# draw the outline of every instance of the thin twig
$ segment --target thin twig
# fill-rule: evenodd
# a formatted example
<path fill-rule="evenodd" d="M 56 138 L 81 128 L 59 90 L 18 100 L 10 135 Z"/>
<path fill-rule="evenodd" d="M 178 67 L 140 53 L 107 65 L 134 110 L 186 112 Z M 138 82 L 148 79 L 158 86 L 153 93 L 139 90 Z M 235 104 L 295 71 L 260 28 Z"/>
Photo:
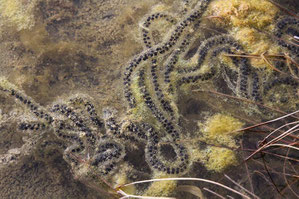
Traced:
<path fill-rule="evenodd" d="M 205 92 L 214 94 L 237 100 L 246 102 L 252 104 L 258 105 L 276 112 L 283 114 L 287 114 L 286 118 L 287 117 L 290 116 L 295 119 L 298 119 L 299 121 L 299 117 L 293 116 L 295 114 L 299 112 L 299 110 L 295 112 L 288 114 L 285 112 L 278 109 L 276 109 L 266 106 L 266 105 L 243 98 L 236 97 L 226 94 L 211 90 L 205 90 L 197 89 L 195 90 L 191 90 L 194 92 Z M 263 124 L 259 124 L 256 126 L 260 126 L 264 124 L 262 123 Z M 265 124 L 269 123 L 271 122 L 268 122 Z M 276 121 L 278 120 L 273 120 Z"/>
<path fill-rule="evenodd" d="M 204 187 L 203 190 L 204 190 L 210 193 L 215 195 L 216 196 L 217 196 L 222 199 L 224 199 L 226 198 L 217 193 L 209 189 Z"/>
<path fill-rule="evenodd" d="M 247 193 L 254 197 L 255 198 L 259 199 L 259 197 L 252 193 L 242 186 L 236 182 L 228 176 L 225 174 L 223 175 L 228 179 L 234 184 L 243 190 Z"/>
<path fill-rule="evenodd" d="M 299 125 L 299 124 L 297 125 L 294 127 L 293 127 L 281 135 L 273 139 L 259 148 L 253 153 L 246 158 L 245 161 L 249 160 L 249 159 L 257 153 L 262 151 L 262 150 L 266 148 L 270 145 L 274 143 L 279 141 L 279 139 L 281 139 L 289 134 L 295 132 L 290 130 L 294 130 L 292 129 L 297 128 Z"/>
<path fill-rule="evenodd" d="M 294 60 L 286 53 L 284 53 L 285 56 L 287 60 L 288 60 L 292 63 L 296 65 L 297 68 L 299 68 L 299 64 Z"/>
<path fill-rule="evenodd" d="M 266 52 L 264 52 L 260 55 L 261 57 L 265 62 L 265 63 L 269 65 L 270 67 L 271 68 L 276 71 L 282 74 L 286 75 L 287 74 L 283 72 L 278 69 L 271 64 L 268 60 L 265 55 Z"/>
<path fill-rule="evenodd" d="M 290 146 L 292 145 L 278 144 L 272 144 L 268 146 L 265 148 L 274 147 L 272 146 L 277 146 L 284 147 L 292 149 L 297 150 L 299 151 L 299 148 L 298 147 Z"/>
<path fill-rule="evenodd" d="M 247 161 L 244 161 L 245 167 L 249 182 L 250 186 L 251 192 L 254 193 L 254 190 L 252 180 L 250 176 L 249 170 L 248 167 Z M 241 150 L 244 152 L 244 150 L 243 141 L 241 140 L 240 142 Z M 244 153 L 243 154 L 242 152 L 242 156 L 244 156 Z"/>
<path fill-rule="evenodd" d="M 175 199 L 177 198 L 169 197 L 159 197 L 145 196 L 141 196 L 128 194 L 124 192 L 125 191 L 119 189 L 117 192 L 118 193 L 121 195 L 122 195 L 124 196 L 119 199 L 123 199 L 132 198 L 147 199 Z"/>
<path fill-rule="evenodd" d="M 270 173 L 266 164 L 266 162 L 263 156 L 262 158 L 264 167 L 271 181 L 278 193 L 282 196 L 281 192 L 280 191 L 276 185 Z"/>
<path fill-rule="evenodd" d="M 279 175 L 284 173 L 280 172 L 279 172 L 270 167 L 267 168 L 270 169 L 272 173 L 279 174 Z M 299 176 L 297 175 L 286 173 L 286 175 L 291 177 L 298 178 Z M 264 167 L 264 164 L 256 160 L 253 160 L 254 162 Z"/>
<path fill-rule="evenodd" d="M 228 190 L 241 196 L 245 198 L 250 199 L 250 198 L 242 193 L 239 192 L 227 186 L 217 182 L 210 180 L 199 178 L 163 178 L 159 179 L 154 179 L 139 181 L 134 182 L 119 186 L 119 188 L 128 186 L 137 184 L 153 182 L 162 181 L 198 181 L 205 182 L 219 186 Z"/>
<path fill-rule="evenodd" d="M 276 132 L 281 129 L 285 127 L 290 125 L 299 123 L 299 121 L 295 121 L 295 122 L 288 123 L 283 125 L 279 127 L 273 131 L 262 140 L 261 143 L 263 143 Z"/>
<path fill-rule="evenodd" d="M 297 124 L 297 125 L 289 129 L 285 132 L 278 136 L 273 139 L 266 144 L 267 145 L 278 142 L 279 141 L 290 134 L 291 134 L 298 131 L 299 130 L 298 126 L 299 128 L 299 124 Z"/>
<path fill-rule="evenodd" d="M 285 157 L 285 156 L 269 152 L 270 151 L 263 151 L 263 153 L 271 155 L 285 159 L 291 160 L 299 163 L 299 160 L 294 158 L 289 157 Z M 257 150 L 249 149 L 241 149 L 244 151 L 252 151 L 250 152 L 255 151 Z"/>
<path fill-rule="evenodd" d="M 287 158 L 286 159 L 285 157 L 284 161 L 283 172 L 283 176 L 285 181 L 287 185 L 287 186 L 284 190 L 280 191 L 283 193 L 286 189 L 288 186 L 289 188 L 294 195 L 298 198 L 299 198 L 299 195 L 292 189 L 291 184 L 290 185 L 287 179 L 286 174 L 285 170 L 286 172 L 286 168 Z M 287 151 L 286 156 L 287 157 L 288 157 L 289 151 L 290 153 L 290 147 Z M 295 182 L 299 179 L 295 179 L 294 183 Z"/>
<path fill-rule="evenodd" d="M 299 18 L 299 16 L 295 14 L 295 12 L 294 11 L 290 11 L 290 10 L 275 2 L 271 0 L 267 0 L 270 2 L 281 9 L 282 10 L 288 14 L 296 18 Z"/>

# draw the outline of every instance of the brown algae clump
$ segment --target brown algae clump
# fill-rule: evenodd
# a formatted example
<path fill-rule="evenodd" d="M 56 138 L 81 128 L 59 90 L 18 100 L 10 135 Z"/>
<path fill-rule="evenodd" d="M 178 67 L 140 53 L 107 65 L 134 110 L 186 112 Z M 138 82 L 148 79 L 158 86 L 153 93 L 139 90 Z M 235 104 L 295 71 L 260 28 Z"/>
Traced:
<path fill-rule="evenodd" d="M 235 142 L 234 137 L 240 134 L 240 132 L 236 132 L 236 130 L 241 129 L 244 124 L 237 119 L 231 116 L 223 114 L 216 114 L 208 119 L 205 123 L 206 124 L 199 124 L 199 126 L 203 127 L 202 136 L 201 140 L 206 142 L 210 144 L 223 145 L 233 148 L 237 147 L 236 143 Z"/>
<path fill-rule="evenodd" d="M 216 147 L 208 147 L 207 149 L 203 151 L 204 157 L 205 158 L 201 160 L 204 164 L 204 165 L 208 170 L 217 172 L 221 172 L 228 167 L 231 166 L 237 165 L 238 161 L 235 152 L 231 150 L 226 148 Z"/>

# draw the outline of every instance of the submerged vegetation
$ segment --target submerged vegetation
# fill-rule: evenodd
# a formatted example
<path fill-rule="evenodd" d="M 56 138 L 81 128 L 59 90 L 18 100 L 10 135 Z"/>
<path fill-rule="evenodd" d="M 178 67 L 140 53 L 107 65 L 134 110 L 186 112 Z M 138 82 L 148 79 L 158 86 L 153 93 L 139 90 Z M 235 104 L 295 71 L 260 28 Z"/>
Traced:
<path fill-rule="evenodd" d="M 287 9 L 269 0 L 232 0 L 196 0 L 149 2 L 139 2 L 135 4 L 127 4 L 116 14 L 108 11 L 102 18 L 103 22 L 115 17 L 115 29 L 104 26 L 111 34 L 101 34 L 103 38 L 96 36 L 99 32 L 82 23 L 81 18 L 87 23 L 92 23 L 96 15 L 86 14 L 94 5 L 105 8 L 101 3 L 74 1 L 12 1 L 0 0 L 1 15 L 5 23 L 1 25 L 3 38 L 5 31 L 15 30 L 18 42 L 13 44 L 24 51 L 16 62 L 17 66 L 6 70 L 0 80 L 1 104 L 0 126 L 16 126 L 2 130 L 4 135 L 19 134 L 20 143 L 1 148 L 0 169 L 7 169 L 11 165 L 21 163 L 26 156 L 33 156 L 37 160 L 48 164 L 58 156 L 66 162 L 73 177 L 91 189 L 99 192 L 103 198 L 160 198 L 179 197 L 181 191 L 190 193 L 184 198 L 196 196 L 202 198 L 234 194 L 247 198 L 262 198 L 269 193 L 289 197 L 299 196 L 294 188 L 298 179 L 295 153 L 298 149 L 298 116 L 297 111 L 299 106 L 298 85 L 299 20 L 297 15 L 292 15 L 288 12 L 281 15 Z M 254 181 L 265 181 L 269 186 L 261 187 Z M 42 21 L 37 20 L 36 15 L 42 15 Z M 118 68 L 110 69 L 113 62 Z M 191 185 L 184 185 L 183 181 L 189 181 Z M 68 32 L 68 27 L 75 32 Z M 56 6 L 63 5 L 61 10 Z"/>

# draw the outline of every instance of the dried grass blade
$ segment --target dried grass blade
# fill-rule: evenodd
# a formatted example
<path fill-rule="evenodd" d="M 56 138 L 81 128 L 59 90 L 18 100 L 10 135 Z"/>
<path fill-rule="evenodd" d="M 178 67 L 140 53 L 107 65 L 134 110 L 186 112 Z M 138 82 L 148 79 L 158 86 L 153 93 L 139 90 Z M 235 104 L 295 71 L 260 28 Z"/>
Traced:
<path fill-rule="evenodd" d="M 177 187 L 177 191 L 187 192 L 191 194 L 196 196 L 201 199 L 205 199 L 205 198 L 200 188 L 195 186 L 189 185 L 181 185 Z"/>

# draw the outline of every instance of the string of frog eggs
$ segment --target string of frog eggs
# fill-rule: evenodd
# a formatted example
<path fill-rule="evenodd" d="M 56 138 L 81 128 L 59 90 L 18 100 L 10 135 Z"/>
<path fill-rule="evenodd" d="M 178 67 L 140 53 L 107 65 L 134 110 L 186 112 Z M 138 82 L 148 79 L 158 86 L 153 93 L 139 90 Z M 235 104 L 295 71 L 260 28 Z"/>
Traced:
<path fill-rule="evenodd" d="M 261 95 L 266 95 L 273 87 L 283 84 L 290 85 L 293 90 L 293 94 L 296 94 L 296 89 L 299 83 L 293 79 L 288 77 L 276 79 L 266 83 L 261 87 L 261 81 L 259 77 L 257 69 L 251 66 L 249 59 L 245 57 L 237 58 L 231 58 L 233 63 L 238 71 L 233 71 L 231 67 L 218 63 L 218 58 L 221 53 L 226 53 L 231 54 L 243 52 L 243 48 L 238 42 L 228 35 L 214 36 L 202 42 L 197 51 L 198 57 L 197 63 L 195 67 L 182 67 L 177 64 L 177 60 L 183 57 L 189 44 L 189 38 L 193 36 L 186 29 L 195 24 L 207 6 L 208 1 L 202 1 L 194 11 L 175 26 L 170 37 L 163 42 L 152 47 L 153 39 L 151 36 L 149 28 L 154 21 L 164 19 L 170 23 L 174 21 L 169 15 L 159 13 L 153 14 L 146 19 L 142 26 L 142 31 L 144 44 L 147 49 L 138 55 L 129 63 L 124 75 L 125 96 L 131 109 L 136 107 L 136 97 L 138 94 L 131 89 L 134 79 L 138 79 L 139 92 L 141 93 L 144 102 L 154 116 L 162 125 L 164 129 L 159 129 L 159 133 L 163 138 L 163 130 L 165 131 L 164 137 L 168 143 L 178 143 L 181 137 L 180 129 L 175 124 L 178 118 L 170 119 L 178 113 L 172 113 L 178 108 L 170 106 L 170 100 L 166 97 L 170 92 L 176 94 L 174 90 L 184 84 L 195 83 L 199 81 L 207 81 L 214 77 L 219 70 L 223 71 L 223 76 L 227 83 L 236 95 L 242 97 L 256 101 L 262 101 Z M 172 144 L 177 157 L 176 162 L 172 164 L 166 160 L 159 156 L 159 147 L 162 141 L 155 148 L 151 144 L 146 147 L 146 154 L 150 152 L 146 159 L 151 167 L 160 171 L 165 171 L 169 174 L 177 174 L 186 170 L 186 167 L 190 166 L 188 159 L 188 153 L 182 144 Z M 291 18 L 285 18 L 278 22 L 275 34 L 279 40 L 284 33 L 293 36 L 297 35 L 296 29 L 298 24 L 298 20 Z M 294 56 L 298 51 L 298 46 L 285 42 L 278 42 L 278 44 L 287 48 Z M 209 60 L 209 71 L 203 74 L 200 70 L 205 60 Z M 173 72 L 177 72 L 178 80 L 174 81 L 170 80 Z M 164 72 L 164 82 L 162 77 L 157 76 Z M 157 60 L 166 57 L 159 63 Z M 285 26 L 292 26 L 285 30 Z M 160 72 L 156 70 L 162 68 Z"/>
<path fill-rule="evenodd" d="M 125 69 L 124 76 L 124 95 L 128 103 L 129 109 L 135 108 L 137 103 L 132 88 L 132 82 L 137 81 L 139 92 L 149 111 L 160 124 L 162 128 L 157 130 L 153 125 L 145 122 L 128 122 L 125 127 L 124 122 L 117 123 L 113 113 L 107 109 L 102 120 L 97 114 L 93 105 L 89 100 L 79 97 L 72 98 L 65 104 L 55 104 L 49 111 L 40 106 L 22 92 L 11 86 L 0 86 L 0 90 L 14 97 L 30 109 L 36 117 L 40 118 L 41 122 L 22 123 L 19 129 L 24 130 L 40 131 L 50 127 L 63 142 L 62 147 L 64 151 L 64 159 L 75 167 L 80 165 L 79 158 L 87 160 L 103 175 L 111 174 L 123 159 L 125 155 L 125 149 L 124 145 L 133 141 L 145 143 L 145 157 L 148 164 L 152 169 L 171 174 L 182 174 L 187 171 L 191 164 L 187 148 L 182 144 L 178 144 L 181 138 L 180 128 L 177 124 L 178 119 L 177 108 L 171 102 L 172 98 L 168 95 L 175 95 L 178 87 L 184 84 L 194 83 L 200 81 L 207 81 L 214 77 L 221 69 L 224 79 L 236 95 L 257 101 L 261 101 L 261 94 L 265 95 L 270 90 L 278 84 L 284 84 L 291 85 L 296 93 L 298 82 L 289 78 L 282 78 L 266 83 L 261 89 L 259 76 L 250 64 L 248 58 L 231 58 L 238 71 L 235 71 L 223 64 L 219 67 L 218 57 L 221 52 L 232 54 L 243 50 L 242 46 L 229 35 L 214 36 L 202 42 L 197 51 L 198 59 L 196 66 L 192 67 L 182 67 L 178 65 L 178 60 L 182 58 L 187 51 L 190 44 L 190 39 L 193 35 L 187 30 L 200 23 L 201 17 L 211 0 L 201 0 L 194 9 L 179 22 L 168 14 L 156 13 L 146 18 L 141 30 L 144 40 L 145 50 L 136 56 Z M 298 36 L 298 20 L 288 17 L 278 21 L 274 35 L 278 38 L 278 44 L 290 51 L 293 55 L 298 56 L 299 47 L 283 40 L 283 35 Z M 154 21 L 165 20 L 174 26 L 169 37 L 161 43 L 155 45 L 151 33 L 150 28 Z M 162 142 L 170 143 L 176 154 L 176 161 L 167 161 L 159 151 Z M 200 70 L 205 60 L 209 60 L 209 71 L 202 74 Z M 173 73 L 178 76 L 174 82 L 171 78 Z M 43 146 L 54 144 L 54 142 L 45 142 Z M 79 105 L 81 108 L 73 108 Z"/>

